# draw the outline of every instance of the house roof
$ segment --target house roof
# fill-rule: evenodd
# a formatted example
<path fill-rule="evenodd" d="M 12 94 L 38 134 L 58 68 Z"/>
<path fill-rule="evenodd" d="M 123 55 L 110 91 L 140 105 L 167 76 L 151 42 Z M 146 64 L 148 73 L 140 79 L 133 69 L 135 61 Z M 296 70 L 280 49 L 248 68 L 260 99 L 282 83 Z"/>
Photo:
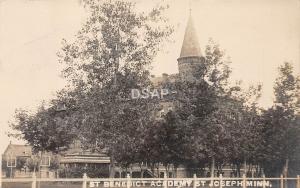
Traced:
<path fill-rule="evenodd" d="M 9 156 L 9 155 L 17 157 L 26 156 L 31 156 L 32 154 L 32 147 L 28 145 L 21 145 L 13 144 L 9 144 L 3 154 L 5 156 Z"/>

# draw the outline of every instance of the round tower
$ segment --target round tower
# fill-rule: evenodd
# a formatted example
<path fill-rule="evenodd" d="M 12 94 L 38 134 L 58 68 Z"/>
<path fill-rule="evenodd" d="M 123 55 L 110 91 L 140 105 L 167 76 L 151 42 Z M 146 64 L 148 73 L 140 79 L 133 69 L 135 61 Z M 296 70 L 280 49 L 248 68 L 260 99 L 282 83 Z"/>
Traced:
<path fill-rule="evenodd" d="M 191 14 L 190 14 L 186 29 L 182 46 L 180 56 L 177 60 L 178 62 L 179 74 L 181 79 L 187 81 L 194 81 L 197 79 L 201 78 L 203 75 L 204 63 L 205 59 L 202 54 L 201 51 L 195 27 L 194 26 Z"/>

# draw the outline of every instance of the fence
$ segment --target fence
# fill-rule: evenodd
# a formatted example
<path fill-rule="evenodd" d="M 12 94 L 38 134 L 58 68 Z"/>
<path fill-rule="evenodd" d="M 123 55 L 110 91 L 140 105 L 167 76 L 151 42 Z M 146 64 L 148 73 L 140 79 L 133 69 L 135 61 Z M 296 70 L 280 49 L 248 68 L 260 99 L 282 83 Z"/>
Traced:
<path fill-rule="evenodd" d="M 120 187 L 124 188 L 145 187 L 159 187 L 163 188 L 174 187 L 188 187 L 192 188 L 205 187 L 215 187 L 219 188 L 232 187 L 240 187 L 244 188 L 253 187 L 260 187 L 264 188 L 271 187 L 276 187 L 269 182 L 274 181 L 278 182 L 277 187 L 282 188 L 292 188 L 286 183 L 289 181 L 293 181 L 295 182 L 293 187 L 300 188 L 300 178 L 299 174 L 296 178 L 287 178 L 282 176 L 282 175 L 278 178 L 268 178 L 264 177 L 258 178 L 251 178 L 244 175 L 240 178 L 236 178 L 224 177 L 221 174 L 219 177 L 207 178 L 199 178 L 194 175 L 193 178 L 169 178 L 165 176 L 164 178 L 131 178 L 128 174 L 126 178 L 88 178 L 86 174 L 84 174 L 83 178 L 60 178 L 56 179 L 44 178 L 37 178 L 34 173 L 32 178 L 8 179 L 2 179 L 2 183 L 30 183 L 29 187 L 33 188 L 37 188 L 41 182 L 75 182 L 80 183 L 79 188 L 98 187 Z"/>

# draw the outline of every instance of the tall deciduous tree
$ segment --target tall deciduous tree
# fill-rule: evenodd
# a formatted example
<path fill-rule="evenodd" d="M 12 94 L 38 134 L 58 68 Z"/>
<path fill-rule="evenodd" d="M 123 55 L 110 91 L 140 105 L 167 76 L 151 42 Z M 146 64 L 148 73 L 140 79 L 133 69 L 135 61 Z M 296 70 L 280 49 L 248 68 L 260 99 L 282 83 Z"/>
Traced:
<path fill-rule="evenodd" d="M 110 177 L 114 176 L 114 167 L 116 161 L 127 167 L 130 162 L 140 162 L 142 157 L 134 157 L 140 148 L 140 143 L 143 143 L 145 133 L 144 129 L 152 124 L 153 112 L 156 107 L 156 101 L 140 100 L 130 100 L 131 89 L 143 89 L 151 86 L 149 68 L 154 58 L 173 30 L 168 24 L 162 13 L 168 7 L 159 5 L 145 13 L 137 11 L 136 4 L 132 2 L 107 0 L 83 0 L 84 4 L 89 13 L 87 20 L 78 33 L 74 41 L 63 40 L 62 49 L 58 52 L 59 60 L 64 66 L 63 75 L 69 82 L 68 87 L 58 93 L 57 99 L 53 100 L 53 107 L 59 104 L 64 104 L 67 108 L 63 111 L 68 121 L 55 122 L 56 112 L 52 112 L 52 107 L 39 110 L 36 114 L 31 115 L 25 111 L 16 112 L 16 123 L 12 123 L 12 128 L 22 132 L 22 138 L 26 140 L 38 150 L 46 150 L 57 151 L 58 147 L 68 146 L 71 139 L 79 139 L 90 149 L 100 151 L 106 150 L 111 158 Z"/>
<path fill-rule="evenodd" d="M 78 94 L 78 109 L 79 113 L 74 114 L 73 118 L 76 119 L 81 131 L 82 141 L 97 150 L 105 148 L 111 158 L 110 177 L 114 176 L 114 166 L 116 161 L 127 167 L 131 163 L 141 160 L 135 157 L 143 140 L 143 136 L 145 127 L 150 126 L 153 118 L 153 111 L 156 107 L 155 103 L 145 100 L 130 100 L 130 95 L 131 89 L 143 89 L 151 86 L 149 71 L 149 67 L 162 44 L 172 32 L 172 28 L 167 25 L 162 13 L 166 7 L 158 6 L 147 13 L 137 13 L 135 3 L 122 1 L 92 1 L 86 0 L 85 4 L 90 12 L 90 16 L 85 24 L 78 34 L 74 42 L 70 42 L 64 41 L 63 48 L 59 54 L 60 60 L 65 66 L 64 75 L 78 91 L 85 94 Z"/>
<path fill-rule="evenodd" d="M 135 3 L 123 1 L 114 1 L 110 0 L 102 1 L 98 0 L 94 1 L 86 0 L 84 2 L 90 14 L 87 21 L 77 35 L 75 41 L 71 42 L 63 41 L 63 49 L 58 53 L 62 64 L 66 66 L 63 72 L 65 77 L 72 83 L 80 87 L 92 87 L 94 84 L 103 86 L 111 83 L 110 81 L 115 79 L 117 73 L 121 73 L 129 69 L 137 74 L 135 79 L 139 80 L 142 84 L 145 74 L 149 73 L 146 69 L 152 62 L 162 44 L 162 42 L 166 40 L 173 30 L 173 29 L 166 24 L 166 19 L 161 15 L 166 7 L 162 6 L 158 6 L 152 9 L 148 14 L 135 11 L 136 9 Z"/>
<path fill-rule="evenodd" d="M 300 102 L 299 98 L 300 90 L 300 78 L 294 75 L 293 68 L 291 64 L 286 62 L 279 67 L 279 75 L 276 80 L 274 86 L 275 102 L 273 106 L 265 111 L 263 115 L 264 127 L 263 133 L 264 141 L 264 146 L 263 148 L 264 152 L 263 163 L 265 171 L 269 175 L 279 175 L 281 172 L 287 175 L 288 171 L 289 161 L 296 161 L 295 154 L 297 153 L 296 149 L 298 148 L 300 131 L 299 123 L 297 123 L 297 115 L 299 112 L 299 106 Z"/>
<path fill-rule="evenodd" d="M 15 116 L 15 120 L 10 123 L 11 129 L 18 131 L 17 133 L 13 132 L 12 135 L 18 138 L 26 140 L 33 148 L 35 152 L 40 151 L 47 151 L 58 152 L 62 149 L 66 149 L 70 144 L 75 137 L 76 139 L 76 132 L 74 127 L 70 126 L 67 122 L 69 118 L 66 113 L 58 111 L 56 104 L 52 104 L 53 106 L 47 109 L 43 103 L 39 108 L 37 112 L 32 114 L 28 111 L 20 109 L 16 111 Z"/>

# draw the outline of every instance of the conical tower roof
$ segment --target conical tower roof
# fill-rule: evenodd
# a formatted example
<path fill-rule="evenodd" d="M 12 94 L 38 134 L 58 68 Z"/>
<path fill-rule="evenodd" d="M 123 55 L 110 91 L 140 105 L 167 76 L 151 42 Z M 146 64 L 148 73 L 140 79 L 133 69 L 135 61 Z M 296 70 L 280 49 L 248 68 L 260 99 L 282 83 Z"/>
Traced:
<path fill-rule="evenodd" d="M 195 27 L 194 28 L 193 20 L 191 14 L 190 14 L 186 29 L 180 55 L 180 58 L 185 57 L 201 57 L 202 55 L 198 39 Z"/>

